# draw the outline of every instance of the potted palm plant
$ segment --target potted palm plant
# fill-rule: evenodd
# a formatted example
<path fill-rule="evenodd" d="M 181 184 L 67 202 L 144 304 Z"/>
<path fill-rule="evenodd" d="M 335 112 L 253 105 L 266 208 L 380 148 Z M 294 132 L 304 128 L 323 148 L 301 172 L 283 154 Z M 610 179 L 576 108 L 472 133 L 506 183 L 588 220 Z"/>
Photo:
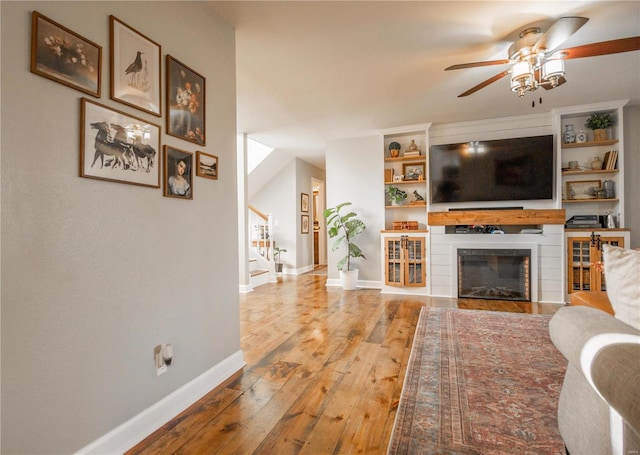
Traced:
<path fill-rule="evenodd" d="M 338 261 L 337 267 L 340 272 L 340 278 L 343 289 L 348 290 L 353 290 L 357 287 L 358 269 L 352 269 L 351 263 L 353 258 L 366 258 L 362 251 L 354 242 L 354 238 L 365 230 L 366 226 L 364 222 L 352 211 L 345 213 L 340 213 L 343 208 L 353 204 L 350 202 L 343 202 L 334 207 L 326 209 L 323 214 L 327 222 L 328 233 L 330 238 L 336 238 L 332 246 L 332 251 L 337 251 L 344 244 L 346 247 L 346 255 Z"/>
<path fill-rule="evenodd" d="M 606 129 L 613 125 L 613 120 L 610 114 L 605 112 L 606 113 L 594 113 L 589 116 L 585 124 L 586 127 L 594 131 L 594 142 L 606 141 L 608 138 Z"/>

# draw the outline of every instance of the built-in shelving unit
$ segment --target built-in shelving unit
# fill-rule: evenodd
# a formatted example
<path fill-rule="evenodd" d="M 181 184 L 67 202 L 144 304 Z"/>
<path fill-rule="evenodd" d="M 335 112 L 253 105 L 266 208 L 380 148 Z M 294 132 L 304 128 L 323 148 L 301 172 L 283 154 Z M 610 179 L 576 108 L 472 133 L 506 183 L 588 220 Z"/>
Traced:
<path fill-rule="evenodd" d="M 564 232 L 566 247 L 564 261 L 566 265 L 566 301 L 569 293 L 581 290 L 603 290 L 602 276 L 591 267 L 591 263 L 601 259 L 600 247 L 591 246 L 593 236 L 597 236 L 599 244 L 606 243 L 628 248 L 631 232 L 625 227 L 624 204 L 624 157 L 625 153 L 623 127 L 623 108 L 629 100 L 618 101 L 554 109 L 554 128 L 557 133 L 556 143 L 557 159 L 557 199 L 566 212 L 567 219 L 580 215 L 597 215 L 596 225 L 577 228 L 565 227 Z M 592 113 L 610 113 L 614 123 L 607 131 L 608 139 L 603 141 L 594 141 L 593 132 L 584 126 L 587 119 Z M 567 184 L 588 187 L 595 181 L 594 189 L 606 181 L 613 182 L 614 194 L 604 198 L 597 194 L 581 194 L 579 198 L 571 199 Z M 611 151 L 618 152 L 614 169 L 592 169 L 591 164 L 596 156 L 604 161 L 605 154 Z M 567 143 L 563 136 L 567 125 L 573 125 L 576 134 L 583 130 L 587 133 L 586 141 Z M 614 214 L 616 228 L 611 229 L 606 226 L 606 213 Z M 578 161 L 579 170 L 569 169 L 568 163 L 572 161 Z"/>
<path fill-rule="evenodd" d="M 407 193 L 407 197 L 402 205 L 394 205 L 387 199 L 385 191 L 385 231 L 392 231 L 394 222 L 403 221 L 417 221 L 419 229 L 426 230 L 427 226 L 426 213 L 427 215 L 428 187 L 427 183 L 428 167 L 427 155 L 429 146 L 428 141 L 428 132 L 431 124 L 422 124 L 396 128 L 380 130 L 383 139 L 384 148 L 381 153 L 384 158 L 385 177 L 383 182 L 385 190 L 391 186 L 396 186 Z M 400 144 L 401 148 L 398 157 L 392 157 L 388 146 L 394 142 Z M 419 169 L 419 178 L 410 179 L 405 173 L 408 168 Z M 405 153 L 409 154 L 412 140 L 419 151 L 420 155 L 406 156 Z M 418 197 L 424 198 L 421 202 Z"/>

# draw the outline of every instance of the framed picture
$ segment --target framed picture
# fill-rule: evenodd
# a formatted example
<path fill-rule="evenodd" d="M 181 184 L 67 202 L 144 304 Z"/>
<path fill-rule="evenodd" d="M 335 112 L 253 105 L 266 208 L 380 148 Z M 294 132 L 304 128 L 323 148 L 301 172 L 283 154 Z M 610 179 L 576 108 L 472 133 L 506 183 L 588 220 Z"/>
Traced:
<path fill-rule="evenodd" d="M 306 213 L 309 212 L 309 194 L 305 193 L 301 193 L 301 211 Z"/>
<path fill-rule="evenodd" d="M 403 170 L 404 180 L 423 180 L 425 172 L 425 163 L 403 163 Z"/>
<path fill-rule="evenodd" d="M 166 95 L 168 112 L 167 121 L 167 134 L 201 145 L 206 144 L 205 117 L 205 78 L 193 70 L 178 61 L 168 54 L 166 60 L 167 82 Z"/>
<path fill-rule="evenodd" d="M 160 126 L 94 102 L 86 98 L 81 98 L 80 154 L 80 176 L 84 177 L 156 188 L 160 188 L 160 167 L 158 155 L 160 144 Z"/>
<path fill-rule="evenodd" d="M 32 11 L 31 58 L 30 68 L 31 72 L 91 95 L 100 99 L 101 91 L 102 47 L 98 45 L 35 11 Z"/>
<path fill-rule="evenodd" d="M 196 170 L 196 175 L 202 177 L 213 179 L 218 179 L 218 157 L 216 156 L 205 153 L 206 152 L 196 151 L 196 159 L 198 164 Z"/>
<path fill-rule="evenodd" d="M 301 233 L 304 234 L 308 234 L 309 232 L 309 215 L 301 215 Z"/>
<path fill-rule="evenodd" d="M 566 195 L 569 200 L 584 199 L 592 199 L 596 197 L 596 192 L 602 185 L 601 180 L 586 180 L 584 181 L 572 181 L 566 183 Z"/>
<path fill-rule="evenodd" d="M 111 98 L 122 103 L 160 117 L 161 113 L 161 46 L 111 15 L 109 16 L 110 24 L 110 52 L 111 74 Z"/>
<path fill-rule="evenodd" d="M 164 196 L 185 199 L 193 199 L 193 153 L 185 151 L 170 146 L 164 145 L 164 161 L 165 165 L 164 178 Z"/>

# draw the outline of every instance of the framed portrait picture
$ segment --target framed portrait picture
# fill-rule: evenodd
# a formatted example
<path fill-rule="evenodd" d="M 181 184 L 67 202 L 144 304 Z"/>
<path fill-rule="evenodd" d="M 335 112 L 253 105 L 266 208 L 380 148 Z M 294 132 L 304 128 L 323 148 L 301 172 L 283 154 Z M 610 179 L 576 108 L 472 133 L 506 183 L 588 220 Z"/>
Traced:
<path fill-rule="evenodd" d="M 423 180 L 425 172 L 425 163 L 403 163 L 403 170 L 404 180 Z"/>
<path fill-rule="evenodd" d="M 206 152 L 197 151 L 196 154 L 197 166 L 196 171 L 196 175 L 202 177 L 213 179 L 218 179 L 218 158 L 217 156 L 205 153 Z"/>
<path fill-rule="evenodd" d="M 185 151 L 166 145 L 164 147 L 164 161 L 165 165 L 164 178 L 164 196 L 185 199 L 193 199 L 193 153 Z"/>
<path fill-rule="evenodd" d="M 167 134 L 204 146 L 206 142 L 205 119 L 205 78 L 193 70 L 178 61 L 168 54 L 166 60 L 167 81 L 166 94 L 168 115 L 167 116 Z"/>
<path fill-rule="evenodd" d="M 301 215 L 301 233 L 304 234 L 308 234 L 309 232 L 309 215 Z"/>
<path fill-rule="evenodd" d="M 108 18 L 110 22 L 110 52 L 111 74 L 111 98 L 127 105 L 157 116 L 161 116 L 161 46 L 149 38 L 143 35 L 112 15 Z"/>
<path fill-rule="evenodd" d="M 102 47 L 94 43 L 65 27 L 33 10 L 32 16 L 31 53 L 30 72 L 44 77 L 98 98 L 101 94 Z"/>
<path fill-rule="evenodd" d="M 570 181 L 566 183 L 566 193 L 567 199 L 571 200 L 584 199 L 592 199 L 596 198 L 596 190 L 600 189 L 602 185 L 601 180 L 585 180 L 583 181 Z"/>
<path fill-rule="evenodd" d="M 158 154 L 160 146 L 160 126 L 97 103 L 86 98 L 81 98 L 80 155 L 80 176 L 82 177 L 160 188 L 160 167 Z"/>
<path fill-rule="evenodd" d="M 305 193 L 301 193 L 301 211 L 306 213 L 309 212 L 309 194 Z"/>

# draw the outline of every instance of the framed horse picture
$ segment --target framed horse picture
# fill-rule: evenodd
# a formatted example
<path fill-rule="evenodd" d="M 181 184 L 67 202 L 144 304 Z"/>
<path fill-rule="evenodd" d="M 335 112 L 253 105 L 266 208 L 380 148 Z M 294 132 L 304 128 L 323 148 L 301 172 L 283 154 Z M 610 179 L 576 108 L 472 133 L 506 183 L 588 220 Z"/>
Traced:
<path fill-rule="evenodd" d="M 100 104 L 83 97 L 81 101 L 80 152 L 80 176 L 89 178 L 156 188 L 160 188 L 160 126 Z"/>

